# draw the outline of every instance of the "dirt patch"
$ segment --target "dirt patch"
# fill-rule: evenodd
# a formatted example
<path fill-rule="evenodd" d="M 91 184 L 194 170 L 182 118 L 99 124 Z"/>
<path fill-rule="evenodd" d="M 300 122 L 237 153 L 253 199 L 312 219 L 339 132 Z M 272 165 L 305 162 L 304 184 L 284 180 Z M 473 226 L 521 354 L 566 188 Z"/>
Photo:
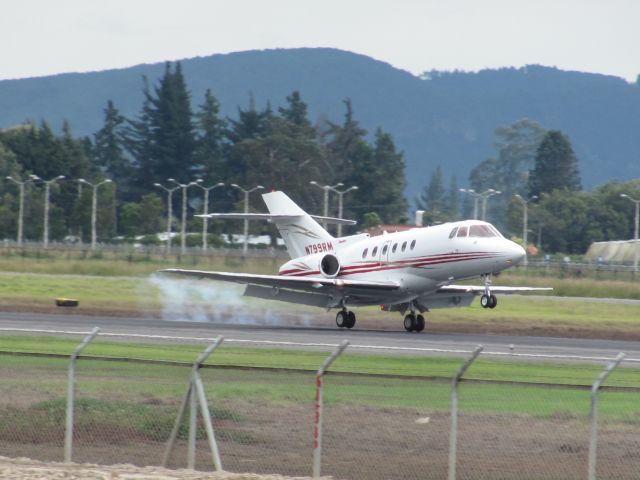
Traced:
<path fill-rule="evenodd" d="M 182 469 L 183 470 L 171 470 L 158 467 L 138 467 L 131 465 L 121 465 L 105 466 L 89 464 L 66 464 L 54 462 L 45 463 L 24 458 L 14 459 L 0 456 L 0 478 L 16 480 L 79 480 L 208 480 L 304 480 L 309 477 L 286 477 L 278 475 L 237 474 L 225 472 L 213 473 Z"/>

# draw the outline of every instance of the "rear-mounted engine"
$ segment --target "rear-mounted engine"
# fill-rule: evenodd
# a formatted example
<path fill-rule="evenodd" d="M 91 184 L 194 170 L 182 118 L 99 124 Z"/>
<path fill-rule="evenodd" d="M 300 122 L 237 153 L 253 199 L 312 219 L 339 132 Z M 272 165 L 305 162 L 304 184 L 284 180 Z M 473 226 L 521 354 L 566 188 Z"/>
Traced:
<path fill-rule="evenodd" d="M 336 277 L 340 270 L 340 263 L 338 259 L 335 255 L 331 254 L 325 254 L 321 259 L 319 265 L 319 269 L 322 275 L 327 278 L 332 278 Z"/>

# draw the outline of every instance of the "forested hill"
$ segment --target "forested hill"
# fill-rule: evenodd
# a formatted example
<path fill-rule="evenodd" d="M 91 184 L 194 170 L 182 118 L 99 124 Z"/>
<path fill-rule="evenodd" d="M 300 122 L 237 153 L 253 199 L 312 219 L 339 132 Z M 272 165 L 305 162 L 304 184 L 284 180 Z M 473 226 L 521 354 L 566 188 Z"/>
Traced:
<path fill-rule="evenodd" d="M 236 117 L 238 106 L 246 107 L 252 94 L 259 108 L 269 100 L 274 108 L 283 104 L 286 96 L 299 89 L 313 121 L 323 117 L 341 123 L 345 111 L 342 99 L 351 98 L 356 119 L 372 133 L 378 125 L 392 134 L 399 149 L 404 150 L 407 164 L 408 198 L 412 199 L 426 183 L 436 165 L 441 165 L 446 176 L 456 173 L 459 184 L 464 185 L 470 170 L 481 161 L 495 154 L 493 132 L 497 126 L 509 124 L 523 117 L 533 118 L 547 128 L 560 129 L 568 135 L 576 152 L 584 185 L 590 187 L 611 179 L 640 178 L 640 88 L 615 77 L 567 71 L 538 66 L 515 69 L 486 70 L 478 73 L 433 73 L 420 78 L 368 57 L 334 49 L 283 49 L 244 52 L 182 60 L 182 67 L 191 92 L 194 107 L 202 103 L 205 90 L 210 87 L 220 101 L 223 114 Z M 103 110 L 110 98 L 121 112 L 130 119 L 138 114 L 142 104 L 142 77 L 147 76 L 154 84 L 164 72 L 164 63 L 117 70 L 16 80 L 0 81 L 0 129 L 28 120 L 46 120 L 57 129 L 67 118 L 75 135 L 91 134 L 102 126 Z"/>

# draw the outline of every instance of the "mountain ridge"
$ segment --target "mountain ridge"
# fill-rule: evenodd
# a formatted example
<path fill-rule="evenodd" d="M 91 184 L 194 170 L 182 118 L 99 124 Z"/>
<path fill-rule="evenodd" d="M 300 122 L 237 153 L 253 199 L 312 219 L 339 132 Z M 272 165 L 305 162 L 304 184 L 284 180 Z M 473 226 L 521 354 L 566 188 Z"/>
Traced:
<path fill-rule="evenodd" d="M 408 183 L 406 192 L 409 199 L 414 198 L 428 181 L 432 170 L 441 165 L 446 176 L 455 174 L 460 185 L 464 185 L 470 170 L 483 160 L 495 154 L 493 132 L 498 126 L 510 124 L 524 117 L 535 119 L 549 129 L 560 129 L 570 137 L 578 158 L 584 185 L 589 188 L 609 179 L 640 178 L 640 87 L 616 76 L 568 71 L 536 65 L 482 70 L 478 72 L 428 72 L 424 78 L 367 56 L 330 48 L 257 50 L 195 57 L 180 61 L 190 90 L 194 110 L 202 103 L 205 89 L 210 88 L 220 101 L 222 114 L 235 118 L 238 107 L 246 108 L 252 95 L 259 109 L 270 102 L 274 108 L 282 105 L 293 90 L 298 90 L 309 107 L 309 117 L 314 122 L 324 118 L 340 123 L 344 114 L 344 98 L 351 98 L 356 120 L 371 133 L 379 126 L 392 134 L 399 150 L 405 151 Z M 7 128 L 27 120 L 46 120 L 56 129 L 67 118 L 75 135 L 90 135 L 102 126 L 103 110 L 109 98 L 124 115 L 131 119 L 137 115 L 142 104 L 142 75 L 147 76 L 152 86 L 163 73 L 165 61 L 94 72 L 71 73 L 0 81 L 0 128 Z"/>

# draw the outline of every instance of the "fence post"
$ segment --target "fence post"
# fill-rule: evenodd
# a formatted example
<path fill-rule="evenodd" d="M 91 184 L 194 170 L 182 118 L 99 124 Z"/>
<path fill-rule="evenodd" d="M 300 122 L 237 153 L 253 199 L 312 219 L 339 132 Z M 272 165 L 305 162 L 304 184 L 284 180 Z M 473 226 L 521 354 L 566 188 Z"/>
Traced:
<path fill-rule="evenodd" d="M 329 357 L 327 357 L 317 372 L 316 381 L 316 394 L 314 423 L 313 434 L 313 478 L 316 479 L 320 478 L 322 439 L 323 405 L 323 377 L 329 367 L 346 348 L 349 344 L 349 340 L 344 340 Z"/>
<path fill-rule="evenodd" d="M 456 476 L 457 448 L 457 426 L 458 404 L 458 385 L 462 377 L 471 364 L 473 363 L 483 350 L 483 346 L 479 345 L 472 353 L 470 357 L 462 364 L 454 376 L 452 380 L 451 407 L 450 447 L 449 452 L 449 463 L 448 480 L 455 480 Z"/>
<path fill-rule="evenodd" d="M 597 395 L 600 388 L 604 382 L 611 373 L 621 362 L 624 358 L 625 354 L 621 352 L 617 356 L 601 373 L 592 386 L 591 393 L 591 409 L 590 413 L 591 419 L 591 429 L 589 451 L 588 476 L 589 480 L 596 480 L 596 462 L 598 418 L 597 417 Z"/>
<path fill-rule="evenodd" d="M 88 345 L 100 331 L 100 327 L 95 327 L 83 340 L 76 348 L 71 355 L 68 370 L 67 400 L 66 411 L 65 439 L 64 452 L 64 461 L 69 464 L 72 460 L 73 439 L 74 411 L 75 379 L 75 368 L 77 359 L 80 354 Z"/>
<path fill-rule="evenodd" d="M 202 381 L 198 372 L 200 368 L 209 356 L 224 340 L 224 336 L 218 336 L 200 355 L 194 363 L 191 372 L 187 390 L 183 398 L 171 433 L 165 451 L 162 462 L 163 467 L 167 466 L 169 458 L 174 446 L 187 408 L 190 407 L 190 415 L 188 439 L 187 462 L 189 468 L 194 470 L 195 464 L 195 456 L 197 403 L 199 399 L 202 413 L 213 458 L 214 465 L 217 471 L 222 470 L 219 453 L 213 430 L 211 423 L 211 418 L 203 388 Z"/>

